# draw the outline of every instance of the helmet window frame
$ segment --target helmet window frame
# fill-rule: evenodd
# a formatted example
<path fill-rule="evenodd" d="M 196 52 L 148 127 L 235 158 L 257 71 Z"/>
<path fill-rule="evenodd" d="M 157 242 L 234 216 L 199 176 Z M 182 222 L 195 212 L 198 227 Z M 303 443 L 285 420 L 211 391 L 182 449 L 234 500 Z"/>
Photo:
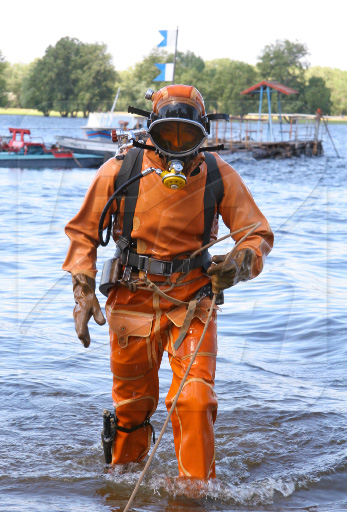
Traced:
<path fill-rule="evenodd" d="M 204 126 L 199 122 L 184 118 L 178 117 L 173 117 L 169 118 L 163 118 L 157 119 L 151 123 L 148 129 L 148 134 L 152 142 L 158 151 L 168 156 L 184 157 L 194 153 L 203 145 L 207 138 L 208 134 Z M 166 147 L 162 147 L 159 142 L 159 141 L 154 138 L 152 132 L 153 128 L 157 128 L 158 126 L 162 126 L 167 122 L 174 123 L 180 123 L 184 124 L 191 125 L 199 129 L 201 133 L 201 137 L 200 141 L 191 148 L 187 150 L 179 151 L 169 151 Z"/>

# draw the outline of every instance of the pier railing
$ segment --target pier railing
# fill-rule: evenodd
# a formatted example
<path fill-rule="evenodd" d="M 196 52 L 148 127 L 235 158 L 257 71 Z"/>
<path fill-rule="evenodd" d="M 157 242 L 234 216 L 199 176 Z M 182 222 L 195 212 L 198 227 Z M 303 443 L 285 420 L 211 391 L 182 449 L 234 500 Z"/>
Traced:
<path fill-rule="evenodd" d="M 246 151 L 253 151 L 259 149 L 269 151 L 276 156 L 291 156 L 294 150 L 296 155 L 304 152 L 308 154 L 320 154 L 322 150 L 322 142 L 325 127 L 321 116 L 298 114 L 270 114 L 261 114 L 251 113 L 244 117 L 230 116 L 230 122 L 219 120 L 211 123 L 211 132 L 206 145 L 224 144 L 225 150 L 233 152 Z"/>

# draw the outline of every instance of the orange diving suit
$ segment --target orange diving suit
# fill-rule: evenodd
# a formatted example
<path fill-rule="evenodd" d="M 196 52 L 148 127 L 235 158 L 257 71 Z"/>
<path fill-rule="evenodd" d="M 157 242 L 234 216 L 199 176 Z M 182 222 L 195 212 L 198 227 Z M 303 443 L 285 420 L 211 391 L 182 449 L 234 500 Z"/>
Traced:
<path fill-rule="evenodd" d="M 186 272 L 173 272 L 169 277 L 132 269 L 130 280 L 121 282 L 110 290 L 106 304 L 106 315 L 109 326 L 113 380 L 112 396 L 116 413 L 117 428 L 112 453 L 112 464 L 141 461 L 149 451 L 152 432 L 149 420 L 157 408 L 159 396 L 158 372 L 164 350 L 168 353 L 173 375 L 172 382 L 165 402 L 169 410 L 202 332 L 206 321 L 211 300 L 207 295 L 198 300 L 185 336 L 179 348 L 174 347 L 187 313 L 187 304 L 211 279 L 201 266 Z M 186 185 L 179 189 L 170 189 L 164 186 L 158 174 L 152 173 L 141 179 L 132 225 L 131 237 L 133 253 L 162 261 L 169 261 L 185 258 L 202 247 L 202 234 L 204 230 L 204 198 L 207 170 L 204 153 L 198 153 L 185 164 Z M 200 349 L 179 398 L 171 419 L 180 476 L 203 479 L 215 476 L 214 434 L 213 427 L 217 412 L 217 398 L 214 388 L 217 348 L 216 310 L 215 311 Z M 122 160 L 112 158 L 99 169 L 86 195 L 80 211 L 66 226 L 66 232 L 71 242 L 63 269 L 71 272 L 78 295 L 75 310 L 83 307 L 83 301 L 92 298 L 88 320 L 93 313 L 96 299 L 93 289 L 95 281 L 98 240 L 98 226 L 101 212 L 114 190 L 116 178 L 122 165 Z M 268 224 L 239 175 L 231 166 L 214 153 L 223 183 L 224 193 L 218 209 L 225 224 L 232 232 L 259 221 L 259 228 L 238 247 L 239 251 L 249 249 L 251 254 L 249 279 L 255 277 L 262 271 L 264 258 L 272 249 L 273 235 Z M 111 215 L 115 215 L 116 220 L 113 227 L 113 238 L 118 241 L 125 217 L 123 196 L 118 212 L 115 201 L 105 220 L 104 227 L 108 225 Z M 142 170 L 152 167 L 163 170 L 167 169 L 165 160 L 158 153 L 145 148 L 143 155 Z M 211 233 L 212 238 L 217 236 L 218 224 L 216 216 Z M 233 237 L 238 241 L 245 233 L 241 232 Z M 78 337 L 88 346 L 84 333 Z"/>

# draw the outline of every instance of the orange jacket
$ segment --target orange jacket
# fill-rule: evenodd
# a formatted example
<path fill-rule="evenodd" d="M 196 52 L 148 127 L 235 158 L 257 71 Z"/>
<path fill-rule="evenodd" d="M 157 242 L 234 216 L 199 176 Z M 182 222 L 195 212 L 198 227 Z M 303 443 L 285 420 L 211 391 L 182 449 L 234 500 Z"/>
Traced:
<path fill-rule="evenodd" d="M 199 154 L 189 169 L 186 187 L 173 191 L 163 185 L 160 177 L 153 172 L 140 180 L 138 197 L 133 222 L 132 238 L 137 241 L 137 252 L 163 260 L 170 260 L 179 254 L 189 254 L 202 247 L 202 236 L 204 229 L 204 196 L 207 168 L 203 154 Z M 97 248 L 99 244 L 98 235 L 98 227 L 100 216 L 107 201 L 114 191 L 114 183 L 123 161 L 112 158 L 100 168 L 88 190 L 80 210 L 66 226 L 65 231 L 71 242 L 63 268 L 73 274 L 83 273 L 95 278 L 96 272 Z M 219 210 L 226 226 L 232 231 L 260 221 L 261 225 L 239 248 L 252 248 L 256 255 L 252 268 L 252 278 L 262 271 L 264 257 L 271 251 L 273 243 L 273 234 L 267 221 L 255 203 L 248 189 L 237 172 L 216 154 L 214 154 L 223 180 L 224 194 Z M 142 170 L 151 167 L 165 169 L 159 156 L 152 151 L 144 150 Z M 114 232 L 116 237 L 121 232 L 124 203 L 122 199 Z M 190 177 L 190 170 L 195 169 L 200 162 L 200 172 Z M 239 240 L 246 232 L 242 232 L 234 237 L 235 241 Z M 115 200 L 111 212 L 116 213 L 117 204 Z M 109 224 L 109 213 L 105 220 L 104 228 Z"/>

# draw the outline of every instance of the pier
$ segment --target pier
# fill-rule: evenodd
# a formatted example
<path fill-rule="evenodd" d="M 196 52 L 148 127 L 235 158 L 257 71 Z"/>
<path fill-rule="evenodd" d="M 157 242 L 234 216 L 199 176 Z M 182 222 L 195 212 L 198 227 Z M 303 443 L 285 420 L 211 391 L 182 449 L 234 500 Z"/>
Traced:
<path fill-rule="evenodd" d="M 255 114 L 250 114 L 244 117 L 230 116 L 230 122 L 218 121 L 212 123 L 211 134 L 208 140 L 208 145 L 224 144 L 224 152 L 230 153 L 241 152 L 250 152 L 254 158 L 288 158 L 302 155 L 311 156 L 319 156 L 323 154 L 323 138 L 324 126 L 319 116 L 298 114 L 285 114 L 282 118 L 285 124 L 279 122 L 277 114 L 271 114 L 271 124 L 269 120 L 269 115 L 263 113 L 260 117 Z"/>
<path fill-rule="evenodd" d="M 314 115 L 298 114 L 284 114 L 281 110 L 281 95 L 299 94 L 294 90 L 277 82 L 263 81 L 240 93 L 244 95 L 248 94 L 252 95 L 259 94 L 259 113 L 250 113 L 244 117 L 230 116 L 230 123 L 220 120 L 211 123 L 211 133 L 206 145 L 224 144 L 224 152 L 232 153 L 239 152 L 250 152 L 254 158 L 288 158 L 301 155 L 316 156 L 323 154 L 323 134 L 326 123 L 320 111 Z M 275 92 L 277 96 L 278 104 L 278 113 L 272 113 L 272 96 Z M 262 113 L 263 103 L 263 98 L 267 98 L 268 113 Z"/>

